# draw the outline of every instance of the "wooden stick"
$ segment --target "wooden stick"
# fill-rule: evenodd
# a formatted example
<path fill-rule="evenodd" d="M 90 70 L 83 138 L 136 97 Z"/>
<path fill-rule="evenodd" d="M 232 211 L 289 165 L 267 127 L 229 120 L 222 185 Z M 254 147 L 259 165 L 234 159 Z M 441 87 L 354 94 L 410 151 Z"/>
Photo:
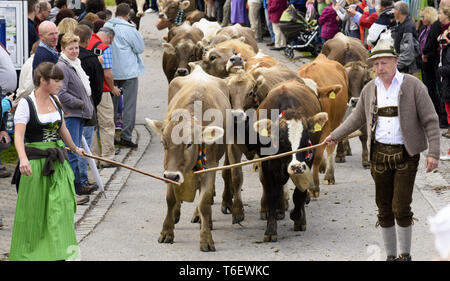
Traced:
<path fill-rule="evenodd" d="M 224 166 L 207 169 L 194 172 L 194 174 L 201 174 L 209 172 L 212 172 L 220 170 L 230 169 L 255 163 L 276 159 L 301 152 L 310 150 L 315 149 L 326 144 L 323 141 L 322 143 L 307 147 L 292 151 L 274 155 L 243 162 Z M 342 141 L 347 140 L 356 137 L 360 136 L 363 134 L 359 131 L 357 131 L 339 141 Z"/>
<path fill-rule="evenodd" d="M 135 168 L 131 166 L 105 158 L 97 156 L 84 152 L 83 154 L 86 158 L 87 157 L 102 161 L 131 170 L 157 179 L 169 183 L 177 185 L 181 185 L 180 183 L 173 181 L 172 180 L 157 176 L 146 172 Z M 69 151 L 71 150 L 67 147 L 65 148 Z"/>

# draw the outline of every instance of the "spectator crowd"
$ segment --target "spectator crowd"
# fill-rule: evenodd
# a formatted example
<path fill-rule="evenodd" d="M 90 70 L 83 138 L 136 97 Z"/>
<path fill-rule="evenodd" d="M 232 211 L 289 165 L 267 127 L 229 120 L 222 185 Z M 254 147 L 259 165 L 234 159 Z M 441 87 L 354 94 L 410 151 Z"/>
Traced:
<path fill-rule="evenodd" d="M 94 154 L 113 161 L 115 155 L 121 150 L 114 146 L 134 148 L 138 145 L 132 141 L 132 133 L 135 124 L 136 106 L 138 87 L 138 78 L 145 70 L 140 54 L 144 51 L 144 42 L 135 24 L 130 19 L 134 12 L 128 3 L 124 3 L 117 6 L 114 19 L 110 10 L 106 9 L 104 0 L 82 0 L 80 7 L 68 7 L 69 0 L 46 1 L 42 0 L 28 0 L 28 57 L 20 71 L 16 72 L 5 46 L 0 46 L 0 70 L 2 98 L 3 119 L 0 123 L 0 152 L 10 146 L 14 128 L 6 128 L 7 120 L 11 119 L 21 99 L 34 94 L 35 88 L 34 71 L 41 63 L 50 62 L 57 65 L 63 72 L 64 78 L 56 96 L 63 110 L 65 123 L 76 147 L 83 147 L 83 137 Z M 90 184 L 88 180 L 87 161 L 76 153 L 68 152 L 69 162 L 74 174 L 74 184 L 77 196 L 77 204 L 89 203 L 89 195 L 98 188 L 97 184 Z M 4 166 L 0 166 L 0 177 L 10 177 L 13 171 L 7 171 Z M 109 168 L 113 165 L 101 161 L 97 164 L 101 168 Z M 120 130 L 120 138 L 116 139 L 116 129 Z"/>

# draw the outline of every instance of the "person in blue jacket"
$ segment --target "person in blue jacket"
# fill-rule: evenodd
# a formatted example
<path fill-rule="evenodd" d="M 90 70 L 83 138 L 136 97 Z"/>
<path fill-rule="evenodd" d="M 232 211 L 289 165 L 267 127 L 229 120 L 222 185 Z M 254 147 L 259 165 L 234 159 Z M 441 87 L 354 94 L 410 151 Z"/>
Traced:
<path fill-rule="evenodd" d="M 138 145 L 132 142 L 132 132 L 135 126 L 138 85 L 138 77 L 145 72 L 145 67 L 140 55 L 144 50 L 144 40 L 134 24 L 130 23 L 130 6 L 126 3 L 120 3 L 116 9 L 116 17 L 105 23 L 104 27 L 108 27 L 113 29 L 115 33 L 115 38 L 113 42 L 110 46 L 113 58 L 112 63 L 112 70 L 115 82 L 118 87 L 122 88 L 123 100 L 123 126 L 120 138 L 119 145 L 134 148 Z M 118 101 L 118 97 L 114 97 L 114 105 L 117 109 Z"/>

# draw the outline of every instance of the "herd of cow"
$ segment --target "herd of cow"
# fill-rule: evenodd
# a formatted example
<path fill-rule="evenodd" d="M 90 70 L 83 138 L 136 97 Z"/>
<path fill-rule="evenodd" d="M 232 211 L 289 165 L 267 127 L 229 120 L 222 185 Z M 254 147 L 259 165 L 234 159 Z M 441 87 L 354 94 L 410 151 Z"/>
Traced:
<path fill-rule="evenodd" d="M 332 39 L 326 42 L 320 55 L 313 61 L 299 68 L 296 72 L 259 50 L 251 30 L 238 24 L 222 28 L 216 23 L 203 19 L 191 25 L 187 20 L 179 25 L 169 25 L 169 32 L 164 39 L 163 70 L 169 82 L 167 112 L 163 121 L 146 119 L 149 126 L 161 136 L 164 149 L 164 177 L 180 183 L 181 187 L 168 183 L 166 198 L 168 209 L 158 241 L 162 243 L 174 243 L 174 226 L 179 220 L 182 201 L 192 201 L 183 197 L 182 192 L 199 190 L 198 204 L 191 222 L 201 222 L 200 251 L 216 251 L 212 235 L 212 205 L 215 192 L 215 172 L 192 175 L 195 169 L 218 167 L 220 159 L 225 156 L 224 165 L 241 162 L 242 154 L 248 159 L 264 156 L 263 149 L 269 147 L 276 148 L 276 154 L 295 150 L 322 142 L 325 137 L 342 122 L 348 107 L 355 106 L 361 90 L 370 79 L 370 68 L 367 64 L 368 52 L 359 41 L 339 33 Z M 335 160 L 333 154 L 335 147 L 322 146 L 314 151 L 303 152 L 272 160 L 262 162 L 257 166 L 263 190 L 261 201 L 261 218 L 267 220 L 267 226 L 264 236 L 264 242 L 277 242 L 277 219 L 282 219 L 288 207 L 288 198 L 285 186 L 290 178 L 296 187 L 293 196 L 294 208 L 290 214 L 295 231 L 306 231 L 305 205 L 313 198 L 319 198 L 319 172 L 325 172 L 324 184 L 334 184 L 334 162 L 345 162 L 345 156 L 350 153 L 348 144 L 339 144 Z M 221 171 L 224 182 L 221 210 L 225 214 L 231 211 L 233 224 L 244 220 L 244 207 L 241 197 L 243 178 L 242 167 Z M 245 134 L 239 133 L 228 134 L 227 118 L 222 118 L 220 122 L 203 117 L 209 109 L 226 116 L 230 111 L 234 124 L 230 129 L 245 128 Z M 368 168 L 367 133 L 360 137 L 363 147 L 362 165 Z M 190 141 L 176 142 L 173 138 L 180 126 L 190 137 Z M 161 4 L 163 17 L 169 3 L 175 3 L 180 7 L 187 1 L 167 0 Z M 249 142 L 248 136 L 250 132 L 257 133 L 257 142 Z M 201 112 L 195 111 L 194 106 L 201 103 Z M 281 113 L 276 116 L 270 116 L 274 109 Z M 327 148 L 327 160 L 322 156 Z M 231 134 L 232 140 L 226 139 Z"/>

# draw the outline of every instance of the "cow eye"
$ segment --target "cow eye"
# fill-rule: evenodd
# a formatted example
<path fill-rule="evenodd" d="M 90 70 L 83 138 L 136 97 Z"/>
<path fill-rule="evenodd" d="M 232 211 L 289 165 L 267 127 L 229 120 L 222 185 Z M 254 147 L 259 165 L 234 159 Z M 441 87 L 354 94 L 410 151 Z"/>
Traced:
<path fill-rule="evenodd" d="M 214 61 L 216 58 L 216 56 L 211 56 L 210 59 L 210 61 Z"/>

